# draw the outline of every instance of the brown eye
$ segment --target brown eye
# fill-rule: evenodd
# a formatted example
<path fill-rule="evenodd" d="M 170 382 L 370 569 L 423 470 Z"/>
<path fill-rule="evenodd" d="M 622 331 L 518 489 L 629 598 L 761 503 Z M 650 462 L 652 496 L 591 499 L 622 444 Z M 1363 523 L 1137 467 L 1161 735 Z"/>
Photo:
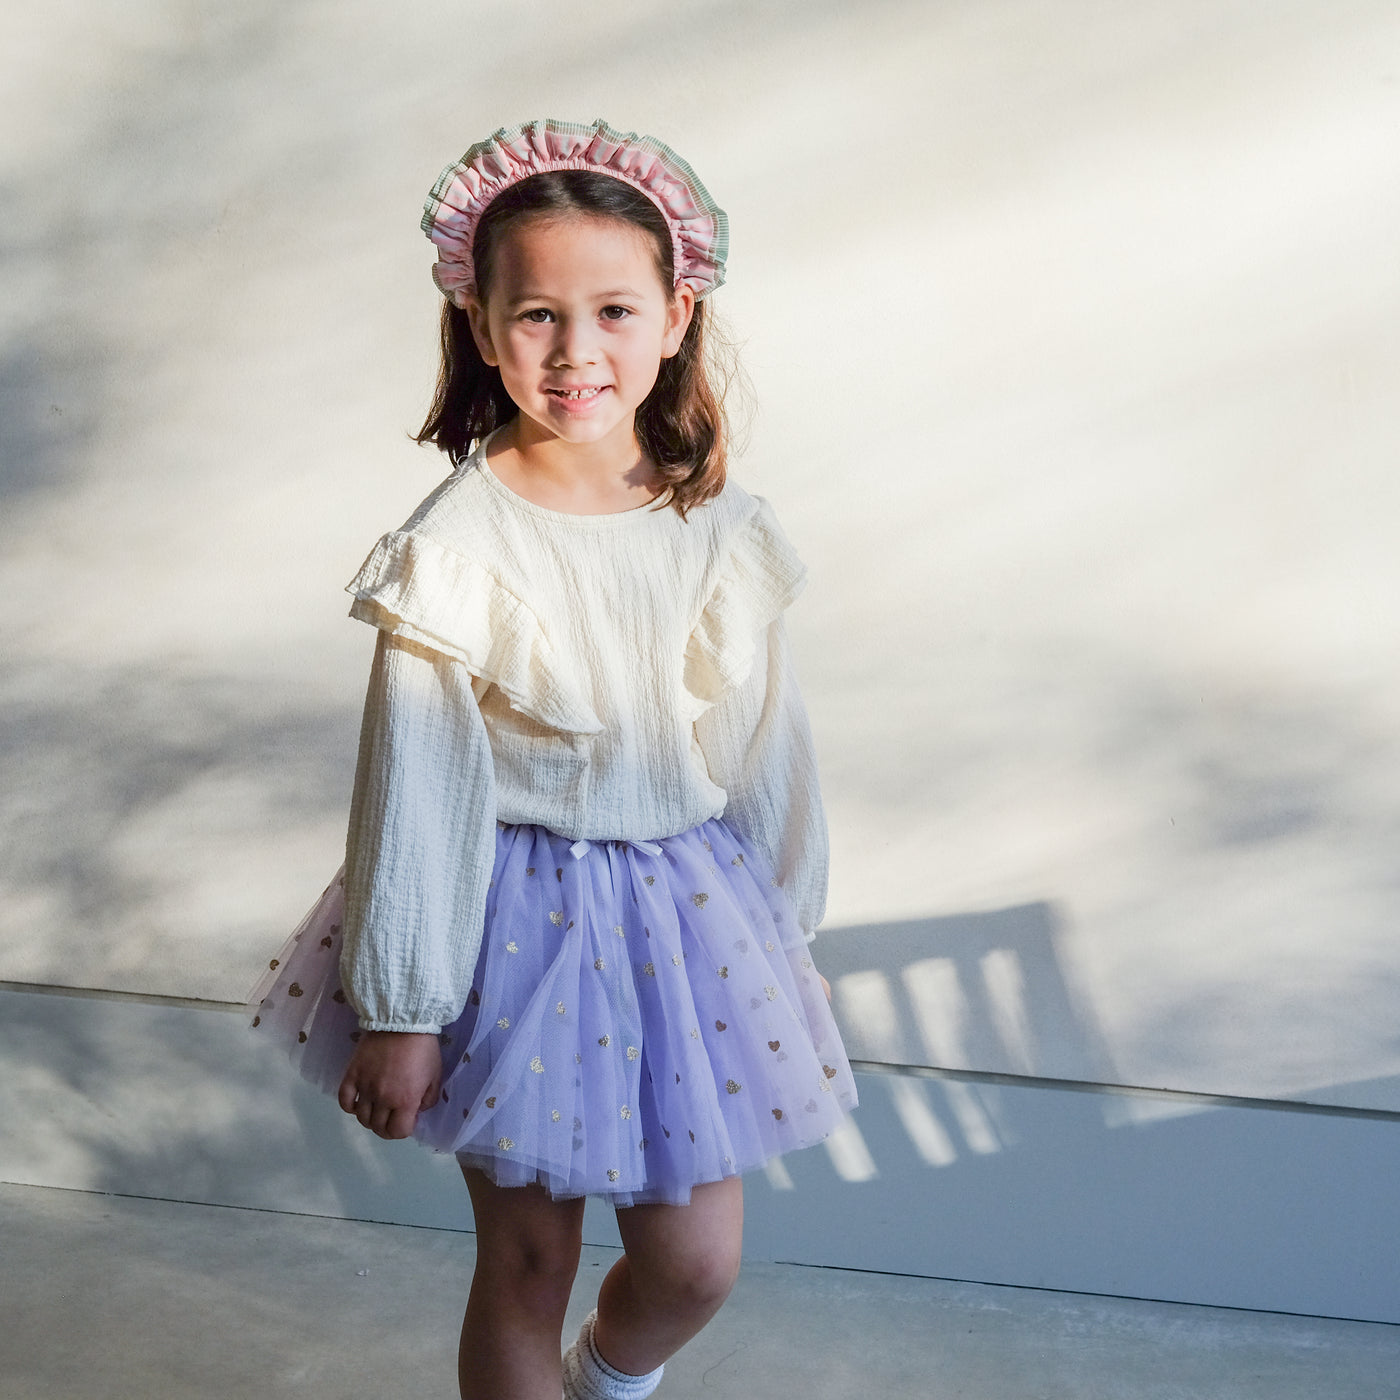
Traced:
<path fill-rule="evenodd" d="M 602 315 L 606 320 L 619 321 L 629 316 L 632 313 L 625 307 L 613 305 L 603 308 Z"/>

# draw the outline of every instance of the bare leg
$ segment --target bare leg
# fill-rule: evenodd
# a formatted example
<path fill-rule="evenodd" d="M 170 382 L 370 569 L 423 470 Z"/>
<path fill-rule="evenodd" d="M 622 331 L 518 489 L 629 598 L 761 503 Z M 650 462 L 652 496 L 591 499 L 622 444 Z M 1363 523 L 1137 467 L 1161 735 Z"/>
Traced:
<path fill-rule="evenodd" d="M 617 1370 L 633 1375 L 644 1375 L 662 1364 L 705 1326 L 727 1298 L 738 1275 L 742 1241 L 743 1203 L 741 1178 L 736 1177 L 695 1187 L 688 1206 L 640 1205 L 616 1212 L 625 1253 L 607 1274 L 600 1291 L 594 1338 L 599 1352 Z"/>
<path fill-rule="evenodd" d="M 554 1202 L 541 1187 L 499 1188 L 478 1170 L 463 1168 L 472 1199 L 477 1231 L 477 1262 L 462 1328 L 459 1356 L 459 1381 L 462 1400 L 557 1400 L 561 1392 L 561 1332 L 581 1249 L 583 1200 Z"/>

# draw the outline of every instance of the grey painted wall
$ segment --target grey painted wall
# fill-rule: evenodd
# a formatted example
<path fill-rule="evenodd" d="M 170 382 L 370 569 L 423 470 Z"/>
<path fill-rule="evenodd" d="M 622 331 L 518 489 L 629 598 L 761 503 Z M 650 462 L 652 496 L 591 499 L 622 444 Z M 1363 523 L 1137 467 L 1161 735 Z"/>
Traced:
<path fill-rule="evenodd" d="M 860 1113 L 841 1137 L 746 1178 L 748 1257 L 1400 1323 L 1400 1201 L 1393 1188 L 1400 1120 L 1301 1111 L 1204 1105 L 1118 1094 L 863 1072 Z M 298 1079 L 229 1012 L 0 990 L 0 1121 L 25 1127 L 0 1139 L 0 1180 L 454 1229 L 471 1229 L 470 1203 L 454 1164 L 409 1142 L 383 1144 Z M 589 1202 L 588 1242 L 618 1243 L 612 1215 Z"/>

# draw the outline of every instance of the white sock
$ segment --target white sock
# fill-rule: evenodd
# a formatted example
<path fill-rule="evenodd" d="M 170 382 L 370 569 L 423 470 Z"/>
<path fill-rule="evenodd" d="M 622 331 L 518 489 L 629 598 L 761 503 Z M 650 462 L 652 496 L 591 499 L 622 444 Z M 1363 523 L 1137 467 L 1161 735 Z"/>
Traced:
<path fill-rule="evenodd" d="M 597 1313 L 595 1309 L 586 1319 L 576 1341 L 563 1356 L 564 1400 L 644 1400 L 654 1392 L 662 1379 L 664 1365 L 645 1375 L 631 1375 L 614 1369 L 598 1352 L 594 1336 Z"/>

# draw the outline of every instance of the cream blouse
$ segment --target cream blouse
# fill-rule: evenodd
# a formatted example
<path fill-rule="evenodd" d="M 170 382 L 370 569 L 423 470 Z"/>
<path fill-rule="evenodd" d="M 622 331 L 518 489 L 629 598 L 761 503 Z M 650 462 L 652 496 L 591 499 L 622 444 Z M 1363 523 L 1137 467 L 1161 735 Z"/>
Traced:
<path fill-rule="evenodd" d="M 513 493 L 489 470 L 483 444 L 395 531 L 382 537 L 351 584 L 352 615 L 381 629 L 365 709 L 347 843 L 346 922 L 341 976 L 366 1029 L 435 1032 L 461 1013 L 482 937 L 486 893 L 494 863 L 496 823 L 537 823 L 571 838 L 645 840 L 677 834 L 721 814 L 769 860 L 809 936 L 824 914 L 828 844 L 808 723 L 796 684 L 781 615 L 803 585 L 805 571 L 765 501 L 731 484 L 684 520 L 668 505 L 605 515 L 574 515 L 543 508 Z"/>

